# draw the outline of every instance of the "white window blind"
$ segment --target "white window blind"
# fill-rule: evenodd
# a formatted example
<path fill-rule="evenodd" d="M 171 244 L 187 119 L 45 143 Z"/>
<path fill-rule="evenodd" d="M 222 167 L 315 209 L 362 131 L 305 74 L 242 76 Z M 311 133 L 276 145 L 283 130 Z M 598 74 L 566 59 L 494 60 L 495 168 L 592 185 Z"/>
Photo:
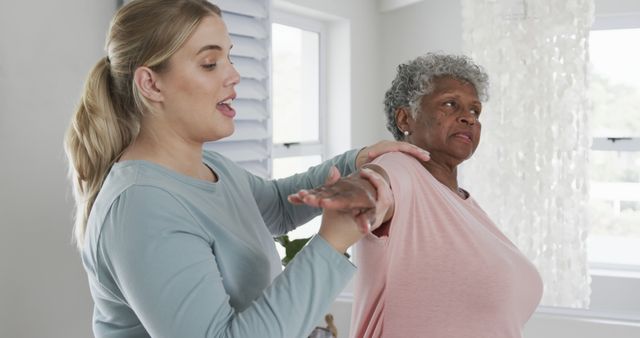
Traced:
<path fill-rule="evenodd" d="M 218 152 L 229 158 L 254 174 L 264 177 L 271 177 L 271 137 L 270 64 L 270 2 L 263 0 L 219 0 L 213 2 L 220 7 L 223 13 L 223 19 L 227 26 L 233 46 L 231 53 L 231 57 L 241 77 L 241 81 L 236 87 L 237 97 L 233 104 L 237 113 L 235 121 L 236 128 L 234 134 L 221 140 L 205 144 L 205 149 Z"/>

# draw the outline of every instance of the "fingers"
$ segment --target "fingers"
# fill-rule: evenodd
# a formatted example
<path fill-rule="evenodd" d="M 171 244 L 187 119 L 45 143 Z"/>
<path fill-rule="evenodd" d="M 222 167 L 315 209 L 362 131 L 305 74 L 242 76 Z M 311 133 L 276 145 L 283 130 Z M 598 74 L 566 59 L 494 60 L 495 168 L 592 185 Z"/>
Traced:
<path fill-rule="evenodd" d="M 296 193 L 288 196 L 287 197 L 287 201 L 288 199 L 289 203 L 298 205 L 303 204 L 304 204 L 304 194 L 305 190 L 301 190 Z"/>
<path fill-rule="evenodd" d="M 371 228 L 371 223 L 369 220 L 369 216 L 365 213 L 361 213 L 355 217 L 356 225 L 357 223 L 358 230 L 360 233 L 365 234 L 369 233 Z"/>
<path fill-rule="evenodd" d="M 375 208 L 375 200 L 368 194 L 364 193 L 359 196 L 337 196 L 333 198 L 318 197 L 317 199 L 312 202 L 317 202 L 317 206 L 323 209 L 328 209 L 344 211 L 355 210 L 367 210 Z"/>
<path fill-rule="evenodd" d="M 425 162 L 430 160 L 430 154 L 428 151 L 414 145 L 407 143 L 401 145 L 408 148 L 405 150 L 400 150 L 403 152 L 411 155 L 420 160 Z"/>
<path fill-rule="evenodd" d="M 288 201 L 293 204 L 299 205 L 304 204 L 317 207 L 317 205 L 313 205 L 314 203 L 318 203 L 316 199 L 312 198 L 314 195 L 307 190 L 306 189 L 302 189 L 297 192 L 298 193 L 291 194 L 287 197 Z"/>
<path fill-rule="evenodd" d="M 297 193 L 296 194 L 292 194 L 287 197 L 288 200 L 291 204 L 298 205 L 304 204 L 303 199 L 299 197 Z"/>
<path fill-rule="evenodd" d="M 365 163 L 369 162 L 381 155 L 388 152 L 399 151 L 410 155 L 422 161 L 426 161 L 430 160 L 430 156 L 429 152 L 421 148 L 409 143 L 400 141 L 382 141 L 366 149 L 367 153 L 367 157 Z"/>
<path fill-rule="evenodd" d="M 312 194 L 306 189 L 302 189 L 296 193 L 287 196 L 288 201 L 293 204 L 298 205 L 306 204 L 315 207 L 319 207 L 319 197 Z M 325 180 L 325 186 L 330 186 L 336 183 L 341 177 L 339 170 L 333 165 L 330 169 L 326 179 Z M 322 191 L 324 187 L 319 187 L 321 188 L 314 189 L 314 191 Z"/>
<path fill-rule="evenodd" d="M 297 205 L 301 205 L 303 204 L 309 206 L 318 208 L 322 207 L 321 203 L 325 197 L 319 196 L 312 192 L 303 189 L 294 194 L 288 195 L 288 201 L 293 204 Z"/>
<path fill-rule="evenodd" d="M 380 216 L 376 214 L 377 210 L 388 210 L 390 189 L 386 179 L 382 175 L 369 168 L 363 168 L 359 173 L 339 180 L 340 181 L 332 182 L 338 175 L 333 173 L 328 176 L 327 183 L 333 184 L 309 190 L 301 190 L 294 194 L 288 195 L 288 200 L 294 204 L 302 204 L 327 210 L 334 210 L 351 213 L 354 220 L 356 220 L 361 229 L 369 229 Z M 361 214 L 360 219 L 355 218 Z"/>
<path fill-rule="evenodd" d="M 392 193 L 388 182 L 383 176 L 373 170 L 367 168 L 363 168 L 360 175 L 368 180 L 373 185 L 376 190 L 377 197 L 376 198 L 376 206 L 371 210 L 369 216 L 370 226 L 370 230 L 373 230 L 379 226 L 386 218 L 391 217 L 389 213 L 392 207 L 393 201 Z"/>
<path fill-rule="evenodd" d="M 339 180 L 341 176 L 339 171 L 338 170 L 335 166 L 332 166 L 329 171 L 328 175 L 325 181 L 325 185 L 331 185 L 338 181 Z"/>
<path fill-rule="evenodd" d="M 360 172 L 360 176 L 366 178 L 373 185 L 377 192 L 379 192 L 381 188 L 382 188 L 388 185 L 387 181 L 379 174 L 372 170 L 367 168 L 363 168 Z"/>
<path fill-rule="evenodd" d="M 288 201 L 293 204 L 300 205 L 304 204 L 312 207 L 332 209 L 338 210 L 349 209 L 348 205 L 356 205 L 360 208 L 360 204 L 366 204 L 364 203 L 353 203 L 349 197 L 349 196 L 342 195 L 336 196 L 336 194 L 332 192 L 325 192 L 315 189 L 310 191 L 302 190 L 297 193 L 288 196 Z M 369 205 L 362 205 L 362 207 L 372 207 Z"/>

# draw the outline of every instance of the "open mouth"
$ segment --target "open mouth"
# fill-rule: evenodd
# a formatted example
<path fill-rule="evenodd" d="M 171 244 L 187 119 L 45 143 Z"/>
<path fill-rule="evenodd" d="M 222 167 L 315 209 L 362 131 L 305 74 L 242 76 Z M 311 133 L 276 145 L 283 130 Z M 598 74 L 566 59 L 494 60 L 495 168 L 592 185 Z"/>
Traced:
<path fill-rule="evenodd" d="M 233 101 L 233 97 L 230 97 L 226 99 L 218 103 L 217 103 L 216 107 L 218 111 L 219 111 L 224 115 L 231 118 L 235 117 L 236 112 L 235 111 L 231 105 Z"/>

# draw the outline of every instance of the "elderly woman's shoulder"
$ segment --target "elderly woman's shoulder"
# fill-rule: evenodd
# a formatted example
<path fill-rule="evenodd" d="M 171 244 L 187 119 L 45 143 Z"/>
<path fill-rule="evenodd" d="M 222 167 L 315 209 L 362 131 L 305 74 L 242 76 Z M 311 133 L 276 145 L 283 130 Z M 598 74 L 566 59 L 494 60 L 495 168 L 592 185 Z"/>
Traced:
<path fill-rule="evenodd" d="M 416 165 L 421 166 L 420 161 L 414 157 L 408 154 L 401 152 L 390 152 L 381 155 L 372 162 L 373 163 L 378 164 L 384 167 L 388 165 L 389 166 L 414 166 Z"/>

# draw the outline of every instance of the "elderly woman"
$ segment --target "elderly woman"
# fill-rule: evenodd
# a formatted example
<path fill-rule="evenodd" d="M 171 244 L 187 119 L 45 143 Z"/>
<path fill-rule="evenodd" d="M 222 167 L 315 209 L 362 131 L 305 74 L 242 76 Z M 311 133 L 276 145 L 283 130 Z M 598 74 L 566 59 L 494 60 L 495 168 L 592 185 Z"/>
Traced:
<path fill-rule="evenodd" d="M 390 153 L 377 158 L 370 167 L 386 177 L 393 192 L 393 205 L 384 218 L 385 223 L 356 243 L 356 260 L 359 267 L 356 277 L 351 332 L 351 337 L 473 337 L 512 338 L 521 337 L 523 327 L 541 299 L 542 283 L 536 269 L 496 226 L 467 191 L 458 186 L 457 167 L 472 156 L 480 141 L 482 101 L 487 99 L 488 76 L 472 60 L 464 56 L 427 54 L 399 66 L 397 75 L 385 96 L 385 110 L 388 128 L 397 140 L 404 140 L 430 152 L 432 158 L 426 163 L 400 153 Z M 298 195 L 305 203 L 326 206 L 338 200 L 341 192 L 325 188 Z"/>

